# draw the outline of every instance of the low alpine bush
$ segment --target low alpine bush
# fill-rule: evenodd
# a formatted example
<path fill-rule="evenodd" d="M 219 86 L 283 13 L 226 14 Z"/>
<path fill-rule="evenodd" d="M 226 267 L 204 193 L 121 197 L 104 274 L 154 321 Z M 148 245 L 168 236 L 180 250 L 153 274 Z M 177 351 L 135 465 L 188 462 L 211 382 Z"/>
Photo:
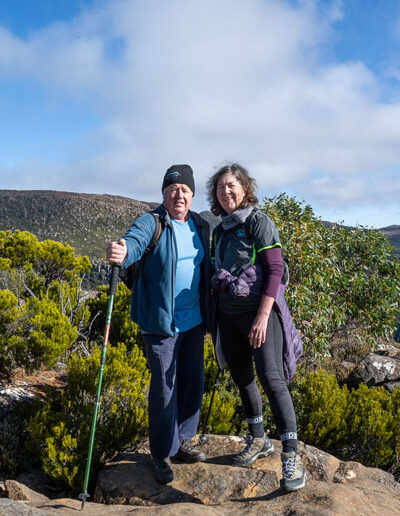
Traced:
<path fill-rule="evenodd" d="M 292 392 L 297 414 L 300 438 L 307 443 L 323 449 L 344 460 L 355 460 L 367 466 L 372 466 L 387 469 L 400 457 L 400 435 L 399 431 L 400 411 L 400 389 L 395 388 L 393 394 L 381 387 L 375 387 L 369 388 L 362 383 L 357 389 L 349 390 L 346 385 L 341 387 L 334 376 L 321 369 L 305 375 L 295 384 Z"/>
<path fill-rule="evenodd" d="M 90 438 L 90 432 L 96 395 L 101 353 L 100 347 L 96 346 L 91 355 L 85 356 L 74 355 L 67 361 L 67 386 L 52 399 L 48 399 L 37 413 L 30 419 L 29 426 L 31 436 L 29 446 L 40 458 L 43 470 L 54 479 L 76 492 L 82 487 Z M 104 371 L 101 401 L 94 442 L 91 479 L 95 478 L 95 474 L 104 462 L 145 435 L 148 427 L 147 406 L 147 396 L 150 374 L 146 366 L 146 360 L 137 345 L 128 354 L 123 343 L 108 349 Z"/>

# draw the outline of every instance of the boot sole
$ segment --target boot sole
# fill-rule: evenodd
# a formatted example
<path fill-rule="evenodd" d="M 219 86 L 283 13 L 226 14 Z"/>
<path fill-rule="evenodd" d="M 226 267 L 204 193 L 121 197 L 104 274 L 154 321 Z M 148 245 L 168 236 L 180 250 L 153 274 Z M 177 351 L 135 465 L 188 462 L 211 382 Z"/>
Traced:
<path fill-rule="evenodd" d="M 160 483 L 166 485 L 164 484 L 168 484 L 172 482 L 173 482 L 174 478 L 172 477 L 174 476 L 166 478 L 162 477 L 158 477 L 155 473 L 154 475 L 155 479 Z"/>
<path fill-rule="evenodd" d="M 183 456 L 179 456 L 178 452 L 175 456 L 171 457 L 172 460 L 184 463 L 191 464 L 199 462 L 205 462 L 207 458 L 204 454 L 198 455 L 197 457 Z"/>
<path fill-rule="evenodd" d="M 173 462 L 174 461 L 183 463 L 188 464 L 192 464 L 200 462 L 205 462 L 207 457 L 195 459 L 184 459 L 177 457 L 172 457 Z"/>

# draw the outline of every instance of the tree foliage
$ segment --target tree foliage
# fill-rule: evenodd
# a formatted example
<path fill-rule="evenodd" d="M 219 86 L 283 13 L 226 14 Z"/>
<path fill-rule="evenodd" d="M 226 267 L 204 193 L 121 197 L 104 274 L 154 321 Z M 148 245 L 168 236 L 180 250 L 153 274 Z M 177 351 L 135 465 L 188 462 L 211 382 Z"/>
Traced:
<path fill-rule="evenodd" d="M 265 199 L 262 209 L 266 212 L 279 228 L 283 250 L 288 262 L 290 273 L 290 282 L 286 292 L 287 299 L 297 326 L 301 331 L 307 355 L 312 358 L 329 356 L 331 343 L 336 336 L 345 334 L 368 342 L 371 347 L 377 338 L 388 338 L 392 335 L 400 309 L 400 264 L 385 235 L 377 230 L 368 229 L 361 227 L 352 228 L 338 225 L 327 227 L 314 214 L 311 206 L 286 195 L 282 194 L 276 197 Z"/>

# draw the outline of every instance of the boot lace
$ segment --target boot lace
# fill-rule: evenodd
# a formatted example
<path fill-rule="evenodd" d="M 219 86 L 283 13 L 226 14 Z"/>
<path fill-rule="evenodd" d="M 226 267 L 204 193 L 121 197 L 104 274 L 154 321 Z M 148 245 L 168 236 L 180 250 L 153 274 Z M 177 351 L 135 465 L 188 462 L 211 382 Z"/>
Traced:
<path fill-rule="evenodd" d="M 239 457 L 243 458 L 247 458 L 247 456 L 250 452 L 250 456 L 251 455 L 253 444 L 254 446 L 254 438 L 250 435 L 245 435 L 244 438 L 246 442 L 247 443 L 245 447 L 238 455 Z"/>
<path fill-rule="evenodd" d="M 283 477 L 289 479 L 293 478 L 296 471 L 296 457 L 289 457 L 289 458 L 282 462 L 282 469 Z"/>
<path fill-rule="evenodd" d="M 184 439 L 181 443 L 181 448 L 184 450 L 189 452 L 193 450 L 194 448 L 194 446 L 191 440 L 189 439 L 185 440 Z"/>

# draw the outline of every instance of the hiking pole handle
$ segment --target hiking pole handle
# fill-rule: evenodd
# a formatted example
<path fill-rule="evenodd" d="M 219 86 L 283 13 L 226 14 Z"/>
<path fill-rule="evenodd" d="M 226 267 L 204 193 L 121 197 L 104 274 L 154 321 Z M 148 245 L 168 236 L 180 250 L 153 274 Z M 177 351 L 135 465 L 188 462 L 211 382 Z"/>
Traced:
<path fill-rule="evenodd" d="M 117 286 L 119 280 L 119 276 L 120 264 L 113 264 L 112 269 L 112 271 L 110 281 L 110 295 L 114 295 L 116 294 Z"/>

